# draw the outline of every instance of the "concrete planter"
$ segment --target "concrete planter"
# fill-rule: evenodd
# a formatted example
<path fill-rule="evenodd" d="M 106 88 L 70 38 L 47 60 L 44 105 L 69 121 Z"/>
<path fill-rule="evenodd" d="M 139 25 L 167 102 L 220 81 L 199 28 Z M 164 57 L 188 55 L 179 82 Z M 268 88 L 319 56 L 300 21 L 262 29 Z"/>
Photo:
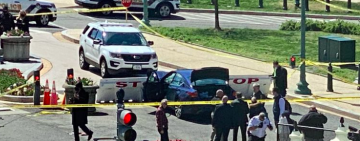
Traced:
<path fill-rule="evenodd" d="M 5 95 L 1 97 L 0 96 L 0 100 L 12 102 L 25 103 L 33 103 L 33 97 L 35 96 L 21 96 L 9 95 Z M 43 95 L 40 96 L 40 101 L 43 102 Z"/>
<path fill-rule="evenodd" d="M 95 102 L 97 90 L 100 87 L 98 86 L 85 86 L 83 87 L 85 91 L 89 93 L 89 97 L 88 104 L 95 104 Z M 69 104 L 69 99 L 74 97 L 75 90 L 75 86 L 73 85 L 69 85 L 65 84 L 64 83 L 63 88 L 65 88 L 65 95 L 66 97 L 65 104 Z M 88 109 L 88 113 L 91 114 L 95 113 L 96 112 L 96 108 L 94 107 L 89 107 Z M 70 110 L 72 109 L 70 108 L 69 108 Z"/>
<path fill-rule="evenodd" d="M 28 61 L 30 57 L 30 40 L 33 38 L 30 36 L 22 36 L 24 37 L 18 36 L 14 36 L 6 37 L 8 36 L 3 36 L 0 38 L 3 46 L 3 57 L 5 61 L 15 61 L 13 62 L 22 61 Z"/>

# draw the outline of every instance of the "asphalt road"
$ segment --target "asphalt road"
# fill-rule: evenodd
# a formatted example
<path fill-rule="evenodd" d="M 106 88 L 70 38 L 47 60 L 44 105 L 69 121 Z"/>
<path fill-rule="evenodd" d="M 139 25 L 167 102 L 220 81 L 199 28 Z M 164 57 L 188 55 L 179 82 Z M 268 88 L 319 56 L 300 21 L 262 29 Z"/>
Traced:
<path fill-rule="evenodd" d="M 0 139 L 8 141 L 16 140 L 57 141 L 72 140 L 73 136 L 68 133 L 72 133 L 71 118 L 70 114 L 57 115 L 25 116 L 39 111 L 39 109 L 28 109 L 16 110 L 12 112 L 0 112 L 0 116 L 5 120 L 0 120 Z M 45 32 L 33 31 L 33 36 L 31 52 L 42 58 L 49 60 L 52 64 L 53 68 L 41 78 L 43 84 L 47 78 L 50 82 L 55 80 L 58 89 L 61 87 L 66 75 L 66 69 L 70 68 L 74 68 L 75 76 L 88 77 L 98 82 L 100 79 L 98 70 L 92 69 L 89 71 L 84 71 L 80 69 L 77 63 L 77 53 L 78 45 L 70 43 L 60 42 L 49 33 Z M 191 116 L 186 120 L 180 120 L 173 116 L 169 116 L 169 131 L 171 139 L 179 139 L 197 141 L 201 141 L 208 140 L 211 132 L 210 120 L 205 117 L 197 116 Z M 110 107 L 108 108 L 97 108 L 98 114 L 95 116 L 89 116 L 89 122 L 88 126 L 95 132 L 94 138 L 113 137 L 116 135 L 116 107 Z M 153 107 L 142 107 L 140 108 L 130 108 L 135 112 L 138 117 L 138 122 L 133 126 L 138 134 L 138 140 L 158 140 L 159 136 L 156 130 L 154 111 L 157 110 Z M 328 118 L 328 122 L 324 127 L 331 129 L 336 129 L 339 124 L 340 116 L 324 112 Z M 293 111 L 299 113 L 293 116 L 294 120 L 299 120 L 303 114 L 307 114 L 307 108 L 293 103 Z M 267 103 L 266 107 L 269 112 L 269 116 L 272 122 L 272 107 L 272 103 Z M 353 121 L 345 118 L 345 125 L 358 125 L 358 121 Z M 267 140 L 275 140 L 275 132 L 268 131 Z M 334 133 L 327 132 L 325 141 L 328 141 L 334 137 Z M 230 135 L 229 139 L 233 138 Z"/>

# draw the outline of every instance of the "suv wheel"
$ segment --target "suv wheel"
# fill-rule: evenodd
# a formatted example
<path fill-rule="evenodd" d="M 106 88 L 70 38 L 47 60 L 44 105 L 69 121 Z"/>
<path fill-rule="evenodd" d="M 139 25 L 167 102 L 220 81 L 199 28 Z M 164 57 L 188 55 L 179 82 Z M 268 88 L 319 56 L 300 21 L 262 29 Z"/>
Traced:
<path fill-rule="evenodd" d="M 99 8 L 109 8 L 113 7 L 113 5 L 110 1 L 107 1 L 103 2 L 99 4 Z M 101 15 L 108 16 L 110 15 L 114 12 L 112 11 L 104 11 L 99 13 L 103 14 Z"/>
<path fill-rule="evenodd" d="M 89 64 L 86 62 L 84 52 L 82 51 L 80 51 L 79 56 L 79 62 L 80 68 L 84 70 L 88 70 L 89 68 Z"/>
<path fill-rule="evenodd" d="M 102 78 L 106 78 L 109 77 L 108 68 L 107 67 L 106 60 L 104 59 L 102 60 L 101 60 L 100 64 L 101 76 Z"/>
<path fill-rule="evenodd" d="M 163 17 L 161 18 L 169 17 L 171 14 L 171 8 L 169 4 L 165 3 L 161 4 L 158 6 L 156 11 L 158 16 Z"/>
<path fill-rule="evenodd" d="M 49 15 L 40 15 L 42 16 L 38 16 L 36 19 L 36 24 L 40 26 L 47 26 L 49 23 L 50 19 Z"/>
<path fill-rule="evenodd" d="M 184 117 L 182 110 L 182 106 L 180 105 L 181 106 L 176 106 L 175 109 L 175 113 L 176 117 L 180 118 L 178 119 L 183 119 Z"/>

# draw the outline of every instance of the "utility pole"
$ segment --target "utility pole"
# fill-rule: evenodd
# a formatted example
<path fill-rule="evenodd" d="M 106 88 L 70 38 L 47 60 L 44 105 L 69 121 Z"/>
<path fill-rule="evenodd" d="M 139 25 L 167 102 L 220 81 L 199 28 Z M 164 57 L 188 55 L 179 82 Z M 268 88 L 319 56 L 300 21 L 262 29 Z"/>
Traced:
<path fill-rule="evenodd" d="M 301 60 L 303 61 L 300 67 L 300 82 L 297 83 L 298 88 L 295 91 L 296 95 L 297 94 L 311 95 L 311 91 L 308 87 L 309 84 L 306 82 L 306 78 L 305 61 L 305 39 L 306 27 L 306 23 L 305 6 L 306 6 L 305 1 L 307 0 L 301 0 L 301 36 Z"/>
<path fill-rule="evenodd" d="M 150 26 L 150 22 L 148 18 L 148 1 L 146 0 L 142 0 L 143 2 L 143 17 L 142 21 L 145 25 Z M 140 26 L 142 26 L 141 24 Z"/>

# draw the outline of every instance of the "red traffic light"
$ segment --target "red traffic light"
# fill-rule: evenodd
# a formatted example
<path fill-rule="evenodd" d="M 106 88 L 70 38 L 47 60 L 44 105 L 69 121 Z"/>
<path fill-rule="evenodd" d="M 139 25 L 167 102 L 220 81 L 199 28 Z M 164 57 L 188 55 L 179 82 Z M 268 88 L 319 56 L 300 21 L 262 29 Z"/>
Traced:
<path fill-rule="evenodd" d="M 35 81 L 39 81 L 40 79 L 40 77 L 39 76 L 35 76 Z"/>
<path fill-rule="evenodd" d="M 291 61 L 294 62 L 295 62 L 295 57 L 291 57 Z"/>
<path fill-rule="evenodd" d="M 69 79 L 73 79 L 73 75 L 71 74 L 69 74 L 68 77 Z"/>
<path fill-rule="evenodd" d="M 128 110 L 120 110 L 118 113 L 118 122 L 119 122 L 124 125 L 127 126 L 132 126 L 136 123 L 137 119 L 136 115 L 130 111 Z"/>

